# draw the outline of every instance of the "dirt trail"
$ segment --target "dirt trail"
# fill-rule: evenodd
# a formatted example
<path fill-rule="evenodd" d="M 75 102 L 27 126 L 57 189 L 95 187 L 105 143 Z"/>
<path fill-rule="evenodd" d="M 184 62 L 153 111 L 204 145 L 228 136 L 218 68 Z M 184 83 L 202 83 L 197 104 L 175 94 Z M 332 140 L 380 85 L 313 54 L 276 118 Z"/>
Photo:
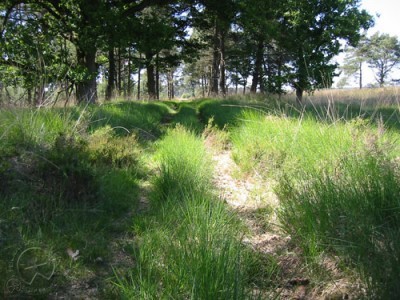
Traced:
<path fill-rule="evenodd" d="M 214 183 L 219 192 L 219 197 L 235 210 L 248 227 L 248 232 L 243 240 L 256 251 L 262 254 L 271 255 L 276 259 L 280 268 L 280 282 L 277 286 L 276 290 L 279 299 L 352 299 L 351 292 L 354 285 L 350 284 L 338 271 L 336 263 L 329 261 L 324 262 L 327 272 L 332 273 L 332 277 L 329 282 L 319 283 L 313 282 L 307 275 L 304 262 L 301 257 L 301 250 L 294 244 L 289 236 L 283 233 L 279 227 L 275 211 L 279 204 L 279 200 L 272 190 L 272 184 L 263 180 L 260 176 L 254 175 L 239 179 L 235 175 L 239 173 L 239 169 L 234 161 L 230 150 L 216 150 L 211 137 L 206 139 L 206 146 L 212 155 L 212 159 L 214 163 Z"/>

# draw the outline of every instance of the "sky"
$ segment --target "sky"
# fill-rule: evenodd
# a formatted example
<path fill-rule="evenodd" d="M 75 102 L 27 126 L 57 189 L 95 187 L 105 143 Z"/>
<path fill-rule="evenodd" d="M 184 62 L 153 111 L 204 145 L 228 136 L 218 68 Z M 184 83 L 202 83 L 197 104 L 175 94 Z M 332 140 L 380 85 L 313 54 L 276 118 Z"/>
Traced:
<path fill-rule="evenodd" d="M 361 8 L 366 10 L 374 17 L 375 21 L 375 25 L 373 28 L 369 29 L 367 35 L 370 36 L 378 31 L 381 33 L 386 33 L 391 35 L 396 36 L 400 39 L 400 0 L 361 0 Z M 371 70 L 365 65 L 363 69 L 364 77 L 364 86 L 375 82 L 374 76 Z M 358 84 L 357 80 L 350 79 L 347 86 L 356 87 Z M 400 71 L 398 69 L 392 73 L 392 78 L 400 78 Z M 339 55 L 338 59 L 339 64 L 343 59 L 343 55 Z M 337 83 L 338 79 L 335 80 Z"/>
<path fill-rule="evenodd" d="M 395 35 L 400 39 L 400 15 L 399 17 L 400 1 L 398 0 L 362 0 L 361 4 L 361 8 L 366 9 L 371 15 L 375 16 L 375 24 L 374 28 L 370 29 L 368 33 L 372 34 L 378 31 L 382 33 L 387 33 L 391 35 Z M 378 13 L 379 17 L 376 16 Z"/>

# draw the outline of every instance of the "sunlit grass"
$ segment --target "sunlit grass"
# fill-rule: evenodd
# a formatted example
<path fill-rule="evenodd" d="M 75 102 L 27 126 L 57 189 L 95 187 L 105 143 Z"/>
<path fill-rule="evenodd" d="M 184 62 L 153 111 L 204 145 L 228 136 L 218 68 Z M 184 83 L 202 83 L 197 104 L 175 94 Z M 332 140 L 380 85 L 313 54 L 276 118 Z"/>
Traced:
<path fill-rule="evenodd" d="M 251 278 L 250 267 L 257 264 L 249 251 L 241 243 L 241 225 L 236 216 L 228 211 L 223 203 L 214 196 L 211 180 L 211 162 L 205 151 L 202 141 L 181 127 L 170 131 L 158 145 L 156 154 L 160 168 L 160 173 L 155 179 L 150 212 L 135 220 L 134 227 L 138 240 L 135 251 L 137 266 L 128 278 L 120 278 L 117 284 L 121 290 L 124 298 L 153 299 L 161 298 L 192 299 L 244 299 L 249 297 L 248 284 Z M 271 259 L 270 277 L 277 270 Z"/>
<path fill-rule="evenodd" d="M 387 299 L 399 294 L 398 285 L 394 278 L 399 278 L 400 265 L 397 260 L 400 250 L 399 222 L 400 218 L 400 179 L 399 175 L 400 135 L 396 130 L 385 131 L 384 122 L 376 124 L 360 117 L 349 120 L 320 118 L 308 112 L 294 118 L 284 115 L 249 112 L 242 113 L 240 125 L 232 129 L 231 137 L 235 159 L 245 172 L 255 172 L 276 182 L 275 189 L 280 199 L 279 217 L 283 226 L 301 246 L 307 259 L 316 262 L 319 255 L 328 253 L 340 256 L 343 262 L 347 262 L 347 266 L 358 271 L 368 289 L 368 297 Z"/>

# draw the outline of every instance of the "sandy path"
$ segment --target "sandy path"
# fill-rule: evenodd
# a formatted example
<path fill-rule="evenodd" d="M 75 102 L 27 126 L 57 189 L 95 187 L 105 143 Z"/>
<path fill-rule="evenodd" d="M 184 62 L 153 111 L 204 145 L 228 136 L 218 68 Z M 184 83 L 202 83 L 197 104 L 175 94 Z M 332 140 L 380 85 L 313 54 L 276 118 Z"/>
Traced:
<path fill-rule="evenodd" d="M 279 299 L 352 299 L 352 291 L 355 287 L 338 270 L 334 261 L 328 261 L 323 262 L 328 272 L 333 275 L 330 281 L 319 284 L 310 285 L 311 281 L 307 276 L 300 250 L 291 240 L 290 236 L 284 234 L 279 227 L 275 211 L 279 204 L 279 200 L 273 191 L 271 184 L 256 175 L 248 176 L 244 178 L 238 178 L 239 168 L 234 161 L 230 150 L 216 150 L 212 142 L 206 139 L 205 145 L 212 155 L 214 166 L 213 181 L 219 192 L 219 197 L 238 213 L 239 217 L 244 221 L 249 230 L 243 241 L 261 254 L 270 255 L 276 258 L 281 271 L 280 282 L 277 286 L 276 291 Z"/>

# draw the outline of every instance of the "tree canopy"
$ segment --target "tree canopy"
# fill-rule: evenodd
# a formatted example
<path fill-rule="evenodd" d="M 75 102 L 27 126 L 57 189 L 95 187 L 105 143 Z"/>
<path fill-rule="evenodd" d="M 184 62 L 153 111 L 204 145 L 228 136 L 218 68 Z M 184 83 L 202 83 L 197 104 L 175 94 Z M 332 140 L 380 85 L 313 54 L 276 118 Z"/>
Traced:
<path fill-rule="evenodd" d="M 226 94 L 229 86 L 242 86 L 245 93 L 248 79 L 252 78 L 250 92 L 283 93 L 287 85 L 296 89 L 297 100 L 301 102 L 303 92 L 330 86 L 337 66 L 330 60 L 341 51 L 341 42 L 345 41 L 353 46 L 358 43 L 362 32 L 373 24 L 372 18 L 366 11 L 359 8 L 360 0 L 299 1 L 231 0 L 212 1 L 204 0 L 93 0 L 89 1 L 67 0 L 8 0 L 0 4 L 0 48 L 2 52 L 0 59 L 0 93 L 10 87 L 18 87 L 32 104 L 42 105 L 46 98 L 46 90 L 56 91 L 68 99 L 73 94 L 78 102 L 96 103 L 99 93 L 109 99 L 117 95 L 131 95 L 135 83 L 140 97 L 144 91 L 150 99 L 158 98 L 166 80 L 169 96 L 173 95 L 174 77 L 175 70 L 185 68 L 183 74 L 190 77 L 192 87 L 201 86 L 202 95 Z M 141 69 L 145 69 L 146 79 L 140 77 Z M 105 81 L 106 88 L 102 90 L 98 85 Z M 377 63 L 371 57 L 369 65 Z"/>

